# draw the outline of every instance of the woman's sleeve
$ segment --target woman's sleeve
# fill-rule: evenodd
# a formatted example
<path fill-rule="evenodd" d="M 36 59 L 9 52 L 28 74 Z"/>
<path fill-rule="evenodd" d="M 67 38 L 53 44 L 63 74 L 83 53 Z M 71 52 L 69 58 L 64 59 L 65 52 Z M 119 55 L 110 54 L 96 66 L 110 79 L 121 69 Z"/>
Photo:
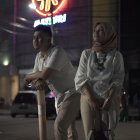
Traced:
<path fill-rule="evenodd" d="M 124 69 L 124 63 L 122 55 L 120 52 L 116 52 L 116 55 L 114 59 L 114 72 L 112 80 L 112 84 L 114 85 L 120 89 L 121 89 L 123 85 L 125 72 Z"/>
<path fill-rule="evenodd" d="M 75 78 L 75 84 L 76 90 L 80 90 L 81 87 L 88 81 L 87 74 L 87 54 L 85 53 L 88 53 L 84 50 L 81 55 L 81 56 L 78 68 Z"/>

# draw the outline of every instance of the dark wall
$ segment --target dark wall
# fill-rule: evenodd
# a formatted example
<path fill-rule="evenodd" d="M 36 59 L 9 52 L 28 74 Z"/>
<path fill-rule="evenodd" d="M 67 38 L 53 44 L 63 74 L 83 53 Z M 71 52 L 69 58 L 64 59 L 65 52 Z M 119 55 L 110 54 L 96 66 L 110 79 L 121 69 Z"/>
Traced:
<path fill-rule="evenodd" d="M 140 35 L 140 19 L 139 14 L 140 10 L 139 5 L 139 1 L 137 0 L 130 1 L 126 0 L 122 0 L 121 3 L 121 9 L 120 13 L 121 17 L 120 19 L 121 35 L 120 37 L 121 41 L 121 50 L 123 54 L 125 63 L 125 67 L 128 74 L 127 75 L 127 89 L 130 95 L 132 102 L 133 95 L 136 93 L 134 92 L 139 92 L 140 95 L 139 89 L 140 77 L 139 73 L 140 67 L 140 43 L 139 39 Z"/>
<path fill-rule="evenodd" d="M 54 44 L 55 44 L 64 48 L 68 54 L 68 55 L 73 63 L 73 64 L 78 65 L 79 60 L 81 53 L 82 50 L 90 47 L 90 21 L 91 19 L 89 15 L 90 15 L 89 6 L 90 8 L 89 0 L 88 1 L 82 0 L 76 0 L 78 1 L 72 0 L 68 0 L 68 3 L 66 7 L 61 13 L 66 13 L 67 15 L 67 19 L 66 23 L 60 24 L 56 24 L 53 26 L 54 34 Z M 17 28 L 17 31 L 22 33 L 23 34 L 17 36 L 16 51 L 16 56 L 19 58 L 15 60 L 17 65 L 19 69 L 23 68 L 32 67 L 32 66 L 34 62 L 33 60 L 35 56 L 35 54 L 32 48 L 32 33 L 34 33 L 30 30 L 20 29 Z M 22 0 L 22 2 L 18 0 L 17 15 L 17 17 L 23 17 L 27 19 L 31 22 L 29 23 L 17 20 L 17 22 L 21 23 L 21 24 L 26 26 L 32 28 L 34 20 L 42 18 L 32 10 L 28 8 L 27 8 L 29 1 L 27 0 Z M 28 59 L 32 61 L 25 61 L 23 60 Z"/>
<path fill-rule="evenodd" d="M 136 0 L 130 1 L 126 0 L 122 0 L 121 3 L 121 12 L 120 10 L 121 16 L 120 22 L 121 26 L 121 50 L 126 54 L 134 54 L 139 53 L 136 51 L 140 51 L 140 47 L 139 49 L 140 43 L 139 39 L 140 33 L 140 21 L 139 14 L 140 10 L 138 2 L 140 1 Z"/>
<path fill-rule="evenodd" d="M 11 28 L 10 22 L 14 21 L 13 20 L 13 16 L 12 17 L 11 14 L 12 12 L 12 16 L 13 14 L 13 2 L 11 1 L 8 2 L 7 0 L 2 2 L 1 1 L 0 8 L 0 59 L 1 57 L 0 62 L 1 67 L 2 65 L 3 59 L 6 57 L 10 58 L 11 56 L 12 58 L 13 53 L 12 51 L 13 47 L 14 46 L 10 45 L 12 43 L 13 39 L 13 38 L 12 34 L 10 34 L 4 31 L 6 30 L 3 29 L 7 29 L 7 30 Z"/>

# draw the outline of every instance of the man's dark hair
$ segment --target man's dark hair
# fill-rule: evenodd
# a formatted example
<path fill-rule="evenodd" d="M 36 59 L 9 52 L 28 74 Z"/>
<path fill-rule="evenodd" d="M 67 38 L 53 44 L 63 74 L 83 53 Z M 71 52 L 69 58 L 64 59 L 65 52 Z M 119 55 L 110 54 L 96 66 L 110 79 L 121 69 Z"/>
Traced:
<path fill-rule="evenodd" d="M 49 35 L 51 38 L 52 36 L 52 32 L 50 27 L 45 25 L 39 25 L 34 28 L 34 32 L 38 31 L 42 31 Z"/>

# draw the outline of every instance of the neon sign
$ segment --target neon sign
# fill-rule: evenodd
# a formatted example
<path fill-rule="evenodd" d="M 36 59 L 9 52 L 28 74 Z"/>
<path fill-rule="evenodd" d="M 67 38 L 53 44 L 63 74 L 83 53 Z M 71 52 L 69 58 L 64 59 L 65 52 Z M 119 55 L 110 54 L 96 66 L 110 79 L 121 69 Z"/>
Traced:
<path fill-rule="evenodd" d="M 50 25 L 58 23 L 62 23 L 66 22 L 66 16 L 68 15 L 64 14 L 62 15 L 57 15 L 53 17 L 49 17 L 40 19 L 34 21 L 34 23 L 33 27 L 35 27 L 39 25 L 40 24 L 46 25 Z"/>
<path fill-rule="evenodd" d="M 57 14 L 59 11 L 63 9 L 67 0 L 32 0 L 32 2 L 36 7 L 35 11 L 40 15 L 43 16 L 49 16 Z"/>

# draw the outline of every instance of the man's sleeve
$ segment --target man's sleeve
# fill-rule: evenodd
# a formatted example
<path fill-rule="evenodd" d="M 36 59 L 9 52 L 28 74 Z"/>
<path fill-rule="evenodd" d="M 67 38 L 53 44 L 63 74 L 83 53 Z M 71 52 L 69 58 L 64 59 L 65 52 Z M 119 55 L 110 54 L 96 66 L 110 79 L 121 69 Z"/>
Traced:
<path fill-rule="evenodd" d="M 54 49 L 48 57 L 47 62 L 45 66 L 47 68 L 49 68 L 60 71 L 68 62 L 68 58 L 66 52 L 61 48 L 58 47 Z"/>
<path fill-rule="evenodd" d="M 38 66 L 38 61 L 37 63 L 38 60 L 36 55 L 34 66 L 33 70 L 33 74 L 34 73 L 39 71 Z"/>

